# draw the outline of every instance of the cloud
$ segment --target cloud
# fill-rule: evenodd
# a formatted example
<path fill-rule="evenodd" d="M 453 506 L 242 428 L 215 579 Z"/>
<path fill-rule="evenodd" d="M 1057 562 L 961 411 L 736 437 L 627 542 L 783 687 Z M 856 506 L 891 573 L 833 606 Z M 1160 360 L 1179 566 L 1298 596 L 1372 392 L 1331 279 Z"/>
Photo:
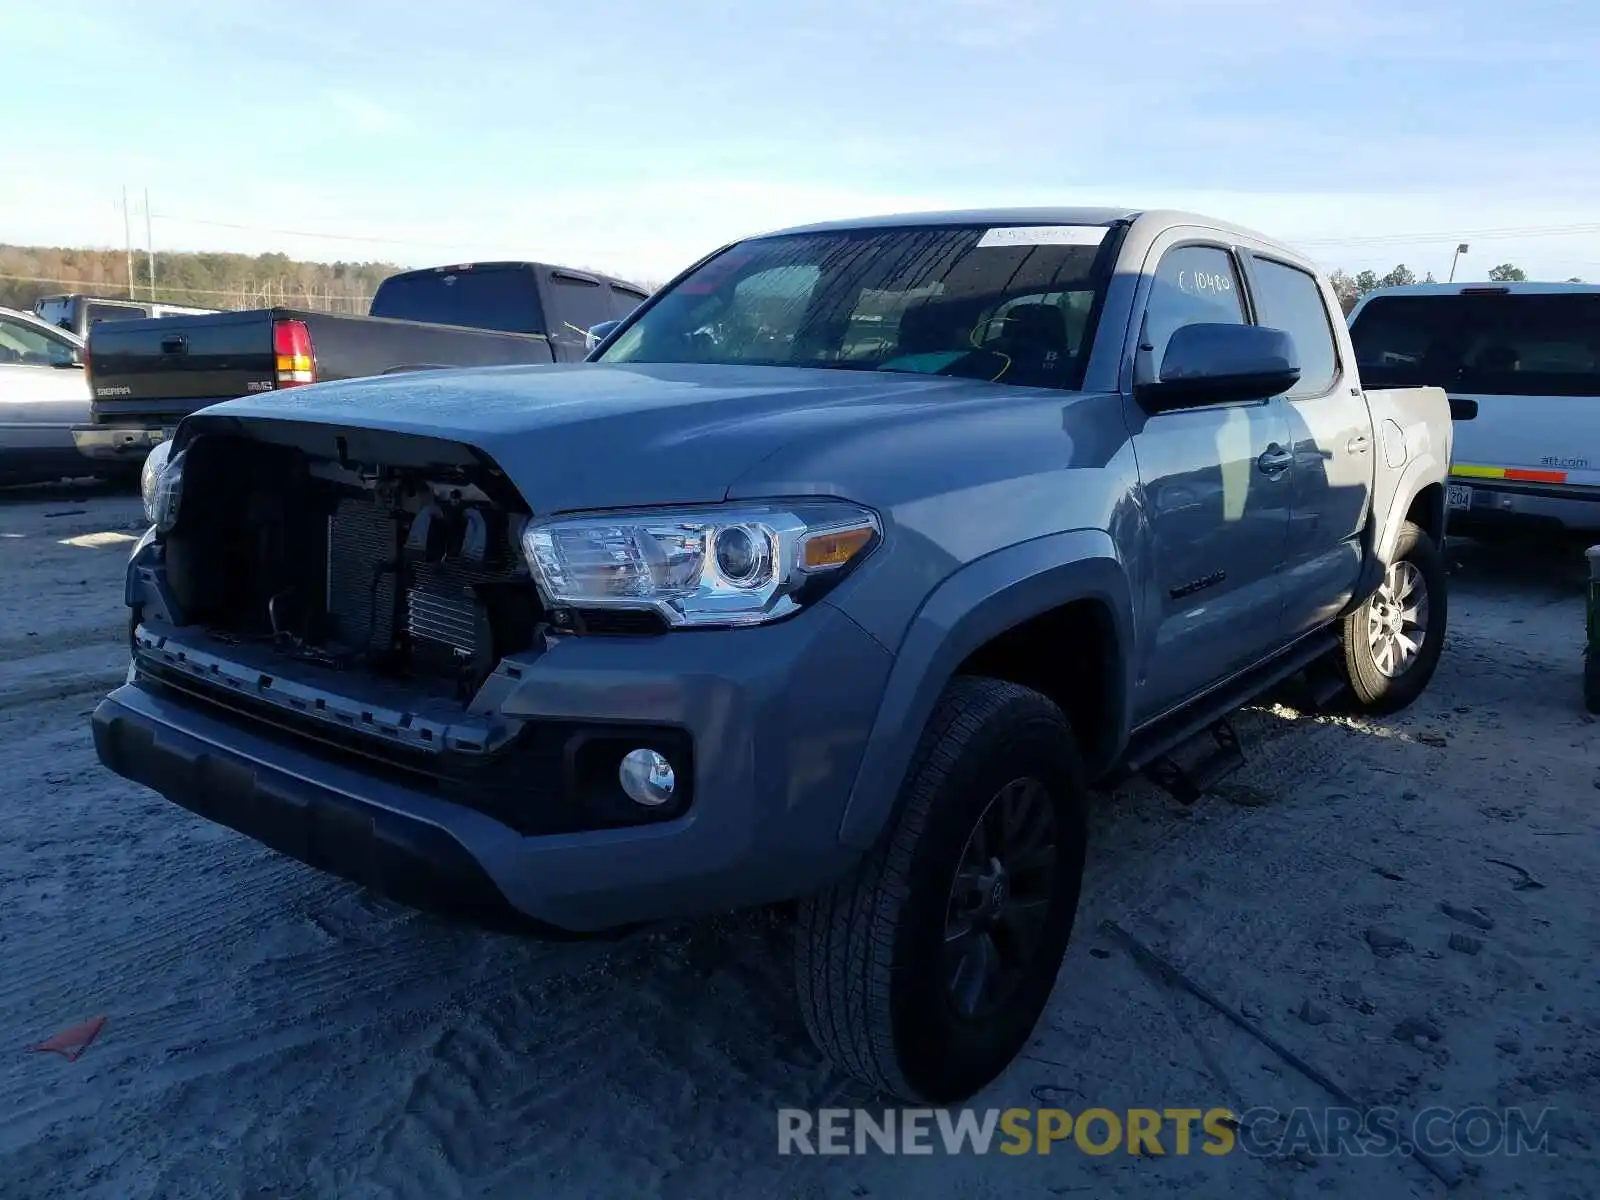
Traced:
<path fill-rule="evenodd" d="M 404 131 L 410 123 L 400 114 L 359 93 L 343 89 L 334 89 L 325 94 L 325 103 L 352 130 L 366 134 L 389 134 Z"/>

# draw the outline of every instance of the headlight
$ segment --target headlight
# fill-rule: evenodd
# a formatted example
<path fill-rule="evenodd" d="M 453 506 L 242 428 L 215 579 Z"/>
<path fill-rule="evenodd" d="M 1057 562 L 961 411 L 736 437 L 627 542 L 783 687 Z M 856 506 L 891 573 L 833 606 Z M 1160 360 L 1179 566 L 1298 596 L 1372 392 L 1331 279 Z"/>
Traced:
<path fill-rule="evenodd" d="M 141 474 L 141 491 L 146 517 L 159 531 L 166 532 L 173 528 L 177 519 L 181 489 L 182 467 L 184 452 L 172 457 L 170 443 L 164 442 L 154 447 L 147 456 Z"/>
<path fill-rule="evenodd" d="M 791 614 L 841 576 L 844 569 L 870 551 L 882 535 L 873 513 L 843 502 L 823 501 L 780 505 L 719 506 L 715 508 L 605 513 L 532 524 L 523 533 L 521 545 L 550 608 L 652 610 L 672 627 L 709 627 L 759 624 Z"/>
<path fill-rule="evenodd" d="M 171 446 L 170 441 L 163 441 L 150 450 L 143 463 L 140 482 L 142 498 L 147 519 L 153 519 L 152 512 L 158 480 L 170 456 Z"/>

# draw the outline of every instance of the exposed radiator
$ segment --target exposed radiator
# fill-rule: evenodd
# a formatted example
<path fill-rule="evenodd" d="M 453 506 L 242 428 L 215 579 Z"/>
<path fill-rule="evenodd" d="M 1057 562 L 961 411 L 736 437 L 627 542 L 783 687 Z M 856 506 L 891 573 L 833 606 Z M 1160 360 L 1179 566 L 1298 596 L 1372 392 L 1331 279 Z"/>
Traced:
<path fill-rule="evenodd" d="M 517 548 L 508 542 L 493 547 L 489 562 L 481 567 L 457 561 L 403 564 L 401 550 L 410 518 L 405 514 L 392 514 L 367 498 L 344 499 L 330 519 L 327 602 L 340 642 L 352 648 L 382 652 L 394 645 L 397 629 L 404 629 L 412 646 L 412 666 L 433 673 L 448 674 L 493 652 L 490 615 L 476 589 L 483 585 L 503 584 L 526 576 Z M 397 610 L 396 586 L 405 588 Z"/>
<path fill-rule="evenodd" d="M 393 569 L 382 571 L 384 564 L 396 564 L 403 527 L 369 499 L 343 499 L 329 522 L 326 608 L 335 621 L 338 640 L 351 648 L 385 648 L 392 642 L 396 576 Z"/>

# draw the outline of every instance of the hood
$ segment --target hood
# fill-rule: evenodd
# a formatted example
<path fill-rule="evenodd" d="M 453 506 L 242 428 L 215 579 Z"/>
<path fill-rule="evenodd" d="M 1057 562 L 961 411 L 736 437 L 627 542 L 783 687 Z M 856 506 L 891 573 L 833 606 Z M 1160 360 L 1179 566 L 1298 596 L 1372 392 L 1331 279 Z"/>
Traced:
<path fill-rule="evenodd" d="M 239 398 L 201 410 L 206 418 L 303 422 L 437 438 L 463 443 L 485 452 L 510 476 L 536 513 L 593 508 L 718 502 L 740 475 L 797 438 L 837 427 L 881 420 L 901 421 L 921 410 L 946 406 L 961 398 L 1006 392 L 1001 385 L 940 377 L 824 369 L 698 365 L 547 364 L 543 365 L 407 373 L 323 384 Z"/>

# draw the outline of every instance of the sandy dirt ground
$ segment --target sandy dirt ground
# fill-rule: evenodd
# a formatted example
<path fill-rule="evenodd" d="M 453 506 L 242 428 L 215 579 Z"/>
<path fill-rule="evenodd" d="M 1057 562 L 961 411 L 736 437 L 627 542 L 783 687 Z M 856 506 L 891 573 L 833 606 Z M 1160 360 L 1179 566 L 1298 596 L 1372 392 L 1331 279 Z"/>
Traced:
<path fill-rule="evenodd" d="M 340 1196 L 771 1197 L 1424 1197 L 1447 1191 L 1420 1163 L 1397 1156 L 1087 1155 L 1059 1145 L 1051 1155 L 779 1157 L 776 1109 L 878 1104 L 821 1064 L 795 1016 L 784 926 L 767 912 L 642 932 L 620 942 L 552 945 L 478 933 L 410 913 L 268 852 L 100 769 L 86 718 L 126 664 L 121 572 L 140 517 L 133 496 L 58 489 L 0 498 L 0 1194 L 10 1197 Z M 1600 940 L 1599 737 L 1580 700 L 1581 562 L 1454 545 L 1449 643 L 1431 692 L 1402 718 L 1370 724 L 1304 717 L 1281 705 L 1252 710 L 1239 720 L 1250 763 L 1191 809 L 1140 781 L 1097 798 L 1086 901 L 1054 1001 L 1027 1054 L 977 1105 L 1083 1107 L 1323 1107 L 1337 1101 L 1284 1057 L 1139 961 L 1103 925 L 1113 921 L 1362 1104 L 1389 1104 L 1406 1118 L 1434 1106 L 1548 1109 L 1546 1153 L 1450 1158 L 1438 1165 L 1457 1197 L 1591 1197 L 1600 1185 Z M 77 1062 L 28 1049 L 67 1026 L 104 1014 L 108 1024 Z"/>

